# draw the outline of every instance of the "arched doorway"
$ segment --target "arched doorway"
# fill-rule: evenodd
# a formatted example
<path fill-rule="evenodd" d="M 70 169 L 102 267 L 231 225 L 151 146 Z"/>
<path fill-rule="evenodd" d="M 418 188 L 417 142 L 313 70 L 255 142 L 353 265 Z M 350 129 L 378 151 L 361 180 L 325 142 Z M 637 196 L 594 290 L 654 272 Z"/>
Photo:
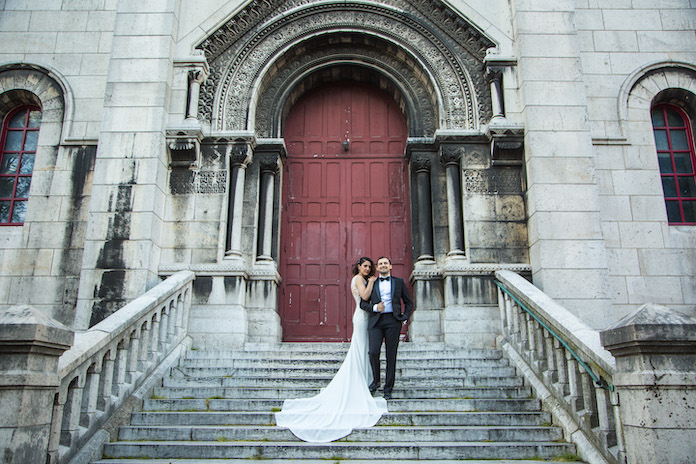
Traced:
<path fill-rule="evenodd" d="M 282 281 L 279 293 L 279 308 L 285 341 L 347 341 L 352 331 L 351 320 L 354 302 L 349 289 L 352 264 L 361 256 L 379 257 L 383 255 L 392 257 L 394 274 L 407 279 L 411 271 L 411 255 L 408 178 L 408 168 L 404 158 L 407 130 L 403 114 L 390 96 L 375 87 L 348 81 L 343 81 L 316 88 L 300 98 L 288 115 L 283 133 L 288 153 L 283 175 L 280 269 Z"/>

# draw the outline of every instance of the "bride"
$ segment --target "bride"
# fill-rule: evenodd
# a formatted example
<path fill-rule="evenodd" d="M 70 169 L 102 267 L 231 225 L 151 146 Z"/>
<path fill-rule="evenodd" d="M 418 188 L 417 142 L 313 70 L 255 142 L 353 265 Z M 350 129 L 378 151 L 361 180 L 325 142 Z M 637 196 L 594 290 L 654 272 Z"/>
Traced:
<path fill-rule="evenodd" d="M 355 302 L 353 318 L 353 333 L 350 346 L 343 364 L 329 384 L 317 395 L 311 398 L 291 399 L 285 401 L 282 410 L 275 415 L 277 426 L 290 429 L 295 436 L 306 442 L 330 442 L 348 435 L 354 429 L 374 426 L 383 414 L 388 412 L 386 400 L 380 397 L 372 397 L 368 388 L 372 375 L 368 360 L 367 312 L 360 309 L 360 298 L 368 299 L 376 279 L 374 263 L 369 257 L 361 257 L 353 268 L 354 277 L 351 282 L 351 289 Z"/>

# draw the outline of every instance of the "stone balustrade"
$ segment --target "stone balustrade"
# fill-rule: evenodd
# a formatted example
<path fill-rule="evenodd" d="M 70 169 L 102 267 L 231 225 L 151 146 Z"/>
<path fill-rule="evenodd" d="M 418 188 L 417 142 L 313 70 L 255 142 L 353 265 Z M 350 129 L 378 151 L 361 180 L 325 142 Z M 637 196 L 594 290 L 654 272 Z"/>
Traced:
<path fill-rule="evenodd" d="M 591 328 L 553 300 L 524 278 L 511 271 L 497 271 L 498 295 L 502 326 L 500 345 L 523 373 L 545 405 L 561 424 L 568 438 L 577 444 L 579 455 L 588 462 L 624 463 L 626 454 L 622 439 L 622 423 L 618 395 L 613 386 L 613 379 L 616 367 L 615 358 L 601 345 L 599 332 Z"/>
<path fill-rule="evenodd" d="M 69 461 L 89 439 L 187 335 L 188 315 L 191 302 L 192 285 L 195 275 L 189 271 L 180 271 L 85 332 L 75 334 L 75 344 L 58 360 L 58 373 L 60 384 L 54 401 L 48 452 L 50 463 L 64 463 Z"/>

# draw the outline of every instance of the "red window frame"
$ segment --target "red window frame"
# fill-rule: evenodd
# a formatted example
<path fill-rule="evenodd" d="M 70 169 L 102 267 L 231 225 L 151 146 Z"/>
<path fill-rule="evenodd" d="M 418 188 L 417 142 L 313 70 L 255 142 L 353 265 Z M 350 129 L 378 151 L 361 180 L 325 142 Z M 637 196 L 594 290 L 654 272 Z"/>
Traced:
<path fill-rule="evenodd" d="M 39 107 L 27 105 L 15 109 L 8 114 L 3 121 L 2 132 L 0 140 L 0 181 L 6 185 L 12 183 L 10 195 L 0 197 L 0 203 L 9 203 L 9 208 L 6 219 L 0 210 L 0 226 L 12 226 L 23 225 L 26 209 L 22 212 L 21 221 L 13 220 L 18 203 L 28 201 L 28 193 L 33 172 L 34 160 L 33 158 L 30 167 L 28 156 L 36 157 L 36 146 L 26 147 L 27 135 L 36 131 L 37 135 L 34 137 L 37 141 L 40 128 L 40 118 L 36 123 L 36 127 L 30 127 L 30 116 L 33 111 L 41 111 Z M 21 141 L 18 149 L 11 150 L 6 147 L 7 138 L 12 133 L 21 133 Z M 10 127 L 10 123 L 16 115 L 24 112 L 24 121 L 21 127 Z M 25 187 L 26 195 L 17 196 L 17 188 L 21 182 Z M 11 156 L 16 158 L 14 169 L 12 170 L 11 161 L 5 160 Z M 2 186 L 0 186 L 0 196 L 2 193 Z"/>
<path fill-rule="evenodd" d="M 669 224 L 674 225 L 696 225 L 696 218 L 687 222 L 685 210 L 685 203 L 696 209 L 696 200 L 696 158 L 692 128 L 688 115 L 679 107 L 669 104 L 658 104 L 653 107 L 651 114 L 663 189 Z M 687 145 L 686 149 L 675 149 L 673 143 L 673 138 L 677 132 L 685 131 L 686 135 Z M 691 161 L 690 172 L 685 172 L 677 166 L 677 157 L 680 158 L 682 167 L 685 159 Z M 682 120 L 681 124 L 674 124 L 668 117 L 668 111 L 676 112 Z M 660 147 L 658 140 L 658 131 L 665 131 L 667 147 Z M 656 124 L 657 112 L 660 112 L 665 125 Z M 685 189 L 690 183 L 693 195 L 687 197 Z"/>

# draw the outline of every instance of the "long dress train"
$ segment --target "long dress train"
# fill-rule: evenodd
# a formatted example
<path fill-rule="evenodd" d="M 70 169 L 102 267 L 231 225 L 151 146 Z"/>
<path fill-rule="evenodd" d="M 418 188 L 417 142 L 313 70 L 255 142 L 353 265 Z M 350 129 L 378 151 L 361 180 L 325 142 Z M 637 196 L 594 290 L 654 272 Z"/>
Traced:
<path fill-rule="evenodd" d="M 277 426 L 290 429 L 295 436 L 306 442 L 330 442 L 348 435 L 354 429 L 374 426 L 383 414 L 388 412 L 386 400 L 380 397 L 373 397 L 369 391 L 368 386 L 372 376 L 368 360 L 367 313 L 359 307 L 359 295 L 355 280 L 362 277 L 356 275 L 351 282 L 351 289 L 356 305 L 353 316 L 353 333 L 351 343 L 345 359 L 339 370 L 329 384 L 317 395 L 311 398 L 291 399 L 285 401 L 282 410 L 275 415 Z"/>

